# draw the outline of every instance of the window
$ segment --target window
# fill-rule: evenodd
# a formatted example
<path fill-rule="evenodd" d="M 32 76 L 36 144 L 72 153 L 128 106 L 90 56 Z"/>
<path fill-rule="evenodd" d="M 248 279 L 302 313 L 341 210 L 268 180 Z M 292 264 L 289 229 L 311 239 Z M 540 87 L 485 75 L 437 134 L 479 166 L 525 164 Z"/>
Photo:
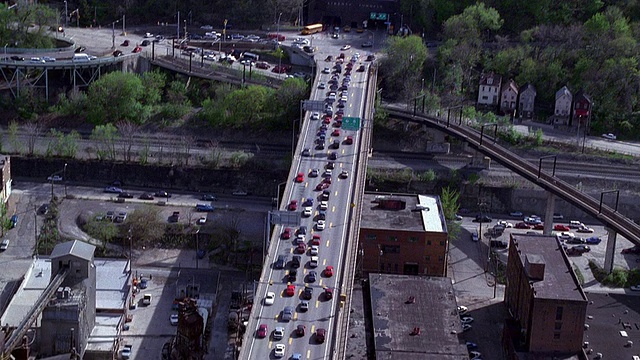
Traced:
<path fill-rule="evenodd" d="M 389 236 L 389 241 L 397 242 L 398 241 L 398 237 L 396 236 Z"/>
<path fill-rule="evenodd" d="M 409 242 L 414 243 L 418 242 L 418 237 L 412 236 L 411 236 L 408 238 Z"/>
<path fill-rule="evenodd" d="M 443 256 L 439 256 L 439 260 L 438 258 L 439 262 L 443 262 L 444 261 L 444 257 Z"/>
<path fill-rule="evenodd" d="M 431 240 L 427 240 L 427 245 L 431 245 L 431 243 L 432 245 Z"/>
<path fill-rule="evenodd" d="M 559 331 L 561 330 L 562 326 L 562 322 L 555 322 L 554 330 Z"/>
<path fill-rule="evenodd" d="M 376 240 L 377 238 L 376 234 L 365 234 L 365 239 L 368 240 Z"/>
<path fill-rule="evenodd" d="M 440 246 L 444 246 L 445 245 L 445 241 L 440 241 Z"/>
<path fill-rule="evenodd" d="M 563 312 L 563 307 L 559 306 L 561 307 L 557 307 L 556 312 L 556 320 L 558 321 L 562 320 Z"/>
<path fill-rule="evenodd" d="M 400 252 L 400 246 L 384 245 L 381 248 L 384 254 L 396 254 Z"/>
<path fill-rule="evenodd" d="M 560 333 L 556 332 L 554 334 L 554 340 L 559 340 L 560 338 Z"/>
<path fill-rule="evenodd" d="M 430 256 L 428 255 L 426 256 L 425 257 L 425 261 L 428 262 L 430 261 Z"/>

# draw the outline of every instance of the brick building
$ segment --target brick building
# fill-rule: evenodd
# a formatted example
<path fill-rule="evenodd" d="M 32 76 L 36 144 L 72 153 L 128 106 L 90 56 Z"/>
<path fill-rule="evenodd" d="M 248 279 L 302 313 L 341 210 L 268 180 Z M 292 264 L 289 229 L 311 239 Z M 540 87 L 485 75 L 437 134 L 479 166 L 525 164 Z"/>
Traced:
<path fill-rule="evenodd" d="M 439 197 L 424 195 L 364 193 L 362 216 L 359 235 L 360 257 L 362 269 L 365 273 L 374 272 L 415 275 L 447 276 L 448 233 Z"/>
<path fill-rule="evenodd" d="M 565 252 L 555 236 L 546 236 L 522 234 L 512 234 L 510 239 L 509 258 L 507 265 L 507 282 L 504 299 L 506 305 L 513 318 L 508 320 L 503 339 L 507 359 L 521 359 L 518 353 L 536 353 L 556 356 L 578 354 L 582 351 L 582 345 L 587 304 L 587 298 L 581 287 Z"/>

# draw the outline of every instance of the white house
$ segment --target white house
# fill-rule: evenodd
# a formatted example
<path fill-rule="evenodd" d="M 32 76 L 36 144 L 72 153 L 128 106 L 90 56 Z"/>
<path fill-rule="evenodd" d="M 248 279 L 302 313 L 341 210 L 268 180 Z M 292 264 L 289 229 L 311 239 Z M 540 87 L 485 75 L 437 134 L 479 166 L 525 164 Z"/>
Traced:
<path fill-rule="evenodd" d="M 480 79 L 479 86 L 479 91 L 477 104 L 480 106 L 497 106 L 499 103 L 500 92 L 502 77 L 492 73 L 487 74 L 482 74 Z"/>
<path fill-rule="evenodd" d="M 507 115 L 513 114 L 516 109 L 517 100 L 519 91 L 518 92 L 518 87 L 514 80 L 511 79 L 502 86 L 501 96 L 500 107 L 501 112 Z"/>
<path fill-rule="evenodd" d="M 572 101 L 573 95 L 566 86 L 564 86 L 556 92 L 555 101 L 554 124 L 561 125 L 568 125 L 571 113 Z"/>

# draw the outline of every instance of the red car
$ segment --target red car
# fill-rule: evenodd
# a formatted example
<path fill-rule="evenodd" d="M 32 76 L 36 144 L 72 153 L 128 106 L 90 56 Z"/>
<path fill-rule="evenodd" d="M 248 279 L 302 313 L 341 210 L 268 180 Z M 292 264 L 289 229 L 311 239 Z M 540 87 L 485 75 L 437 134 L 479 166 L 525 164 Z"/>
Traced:
<path fill-rule="evenodd" d="M 321 239 L 319 235 L 315 234 L 314 233 L 311 243 L 311 245 L 320 245 L 320 239 Z"/>
<path fill-rule="evenodd" d="M 339 129 L 335 129 L 331 134 L 331 136 L 340 136 L 340 131 Z"/>
<path fill-rule="evenodd" d="M 329 124 L 331 121 L 331 116 L 328 116 L 328 115 L 323 118 L 323 123 L 325 124 Z"/>
<path fill-rule="evenodd" d="M 306 245 L 303 243 L 299 243 L 296 249 L 295 249 L 297 253 L 302 254 L 304 254 L 306 251 Z"/>
<path fill-rule="evenodd" d="M 544 224 L 537 224 L 533 226 L 533 229 L 536 230 L 544 230 Z"/>
<path fill-rule="evenodd" d="M 569 226 L 568 226 L 561 224 L 557 224 L 554 226 L 554 230 L 559 231 L 568 231 L 570 230 Z"/>
<path fill-rule="evenodd" d="M 354 144 L 353 143 L 353 136 L 347 136 L 346 141 L 345 139 L 345 144 L 350 145 Z"/>
<path fill-rule="evenodd" d="M 138 46 L 137 46 L 133 49 L 132 53 L 138 53 L 142 51 L 142 47 Z"/>
<path fill-rule="evenodd" d="M 330 288 L 325 288 L 324 294 L 325 298 L 325 299 L 329 300 L 332 299 L 333 295 L 333 290 Z"/>
<path fill-rule="evenodd" d="M 300 183 L 304 181 L 304 173 L 300 172 L 296 175 L 295 182 Z"/>
<path fill-rule="evenodd" d="M 270 66 L 267 62 L 261 61 L 256 63 L 256 67 L 262 69 L 269 69 L 270 67 Z"/>
<path fill-rule="evenodd" d="M 621 251 L 622 254 L 640 254 L 640 246 L 633 246 L 635 247 L 626 248 Z"/>
<path fill-rule="evenodd" d="M 281 238 L 287 240 L 285 239 L 290 239 L 291 235 L 291 228 L 287 227 L 288 228 L 285 228 L 281 235 Z"/>
<path fill-rule="evenodd" d="M 267 336 L 268 328 L 266 324 L 260 324 L 256 334 L 258 338 L 264 338 Z"/>
<path fill-rule="evenodd" d="M 527 224 L 524 222 L 520 222 L 515 225 L 515 228 L 522 229 L 531 229 L 531 226 Z"/>
<path fill-rule="evenodd" d="M 342 125 L 342 120 L 337 120 L 335 121 L 333 126 L 337 128 L 340 128 Z"/>
<path fill-rule="evenodd" d="M 318 191 L 327 189 L 330 185 L 331 184 L 326 182 L 322 182 L 318 184 L 315 189 Z"/>
<path fill-rule="evenodd" d="M 288 205 L 288 209 L 291 211 L 293 211 L 297 210 L 297 200 L 291 200 L 290 204 Z"/>
<path fill-rule="evenodd" d="M 273 68 L 271 71 L 277 73 L 286 73 L 290 70 L 288 65 L 278 65 L 274 67 Z"/>
<path fill-rule="evenodd" d="M 286 296 L 294 296 L 295 292 L 295 285 L 287 285 L 287 287 L 285 291 Z"/>
<path fill-rule="evenodd" d="M 326 277 L 330 277 L 333 276 L 334 272 L 333 266 L 327 266 L 325 270 L 324 269 L 324 274 Z"/>
<path fill-rule="evenodd" d="M 344 53 L 340 53 L 338 57 L 340 59 L 344 59 L 345 58 L 345 54 Z"/>

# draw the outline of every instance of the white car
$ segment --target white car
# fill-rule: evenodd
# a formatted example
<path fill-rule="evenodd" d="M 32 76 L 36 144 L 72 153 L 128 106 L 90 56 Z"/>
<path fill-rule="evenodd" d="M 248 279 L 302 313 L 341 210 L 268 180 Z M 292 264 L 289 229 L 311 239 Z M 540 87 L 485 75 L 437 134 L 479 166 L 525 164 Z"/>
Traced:
<path fill-rule="evenodd" d="M 309 206 L 304 208 L 303 213 L 302 215 L 306 217 L 310 217 L 312 214 L 312 207 Z"/>
<path fill-rule="evenodd" d="M 322 71 L 322 73 L 327 74 L 331 73 L 330 72 L 330 69 L 327 67 L 325 67 Z"/>
<path fill-rule="evenodd" d="M 170 317 L 170 322 L 172 326 L 177 326 L 178 324 L 178 314 L 171 314 Z"/>
<path fill-rule="evenodd" d="M 630 290 L 635 291 L 640 291 L 640 284 L 638 285 L 632 286 L 631 285 Z"/>
<path fill-rule="evenodd" d="M 274 292 L 268 292 L 264 300 L 264 304 L 267 305 L 273 305 L 275 300 L 276 295 L 275 294 Z"/>
<path fill-rule="evenodd" d="M 503 227 L 507 228 L 513 228 L 513 224 L 503 220 L 499 221 L 498 220 L 497 225 L 505 226 Z"/>
<path fill-rule="evenodd" d="M 348 50 L 352 47 L 350 45 L 346 44 L 342 46 L 341 49 L 342 50 Z"/>
<path fill-rule="evenodd" d="M 606 133 L 608 134 L 602 134 L 602 137 L 609 140 L 615 140 L 617 139 L 616 135 L 615 135 L 611 133 Z"/>
<path fill-rule="evenodd" d="M 273 333 L 273 339 L 275 340 L 279 340 L 283 338 L 285 333 L 284 327 L 276 327 Z"/>
<path fill-rule="evenodd" d="M 469 309 L 465 306 L 458 306 L 457 309 L 458 314 L 461 314 L 459 315 L 466 313 L 468 310 Z"/>
<path fill-rule="evenodd" d="M 331 177 L 332 175 L 332 169 L 326 169 L 323 175 L 325 177 Z"/>
<path fill-rule="evenodd" d="M 146 34 L 145 32 L 144 38 L 152 38 L 155 36 L 151 33 L 147 32 Z"/>
<path fill-rule="evenodd" d="M 318 89 L 324 89 L 326 88 L 326 84 L 324 82 L 320 82 L 318 85 Z"/>
<path fill-rule="evenodd" d="M 577 232 L 584 233 L 593 233 L 594 231 L 595 230 L 584 225 L 577 229 Z"/>
<path fill-rule="evenodd" d="M 348 171 L 346 170 L 342 170 L 339 176 L 342 178 L 347 178 L 348 176 Z"/>
<path fill-rule="evenodd" d="M 313 112 L 310 117 L 311 120 L 319 120 L 319 113 L 317 112 Z"/>
<path fill-rule="evenodd" d="M 472 241 L 477 242 L 479 241 L 479 237 L 477 231 L 473 231 L 475 232 L 472 232 L 471 237 Z"/>
<path fill-rule="evenodd" d="M 0 251 L 4 251 L 7 250 L 10 243 L 10 240 L 8 239 L 4 239 L 0 244 Z"/>
<path fill-rule="evenodd" d="M 320 230 L 324 230 L 326 225 L 325 220 L 318 220 L 316 226 L 317 229 Z"/>
<path fill-rule="evenodd" d="M 319 252 L 319 246 L 315 245 L 314 245 L 310 247 L 310 255 L 315 256 L 317 256 Z"/>
<path fill-rule="evenodd" d="M 204 225 L 206 223 L 207 219 L 206 217 L 201 217 L 197 220 L 197 224 L 200 225 Z"/>
<path fill-rule="evenodd" d="M 326 201 L 321 201 L 320 204 L 320 210 L 327 210 L 328 208 L 328 202 Z"/>
<path fill-rule="evenodd" d="M 275 357 L 281 358 L 282 357 L 285 355 L 285 345 L 283 344 L 276 344 L 274 349 L 274 353 Z"/>
<path fill-rule="evenodd" d="M 309 268 L 317 268 L 318 264 L 318 256 L 311 256 L 310 259 L 309 264 Z"/>
<path fill-rule="evenodd" d="M 569 232 L 562 232 L 558 234 L 557 233 L 557 237 L 562 240 L 568 240 L 574 238 L 575 236 L 573 233 Z"/>
<path fill-rule="evenodd" d="M 474 318 L 469 316 L 463 316 L 465 317 L 461 317 L 461 320 L 462 324 L 471 324 L 474 320 Z"/>
<path fill-rule="evenodd" d="M 52 175 L 54 176 L 50 176 L 46 179 L 49 181 L 61 181 L 63 180 L 61 176 L 57 175 Z"/>

